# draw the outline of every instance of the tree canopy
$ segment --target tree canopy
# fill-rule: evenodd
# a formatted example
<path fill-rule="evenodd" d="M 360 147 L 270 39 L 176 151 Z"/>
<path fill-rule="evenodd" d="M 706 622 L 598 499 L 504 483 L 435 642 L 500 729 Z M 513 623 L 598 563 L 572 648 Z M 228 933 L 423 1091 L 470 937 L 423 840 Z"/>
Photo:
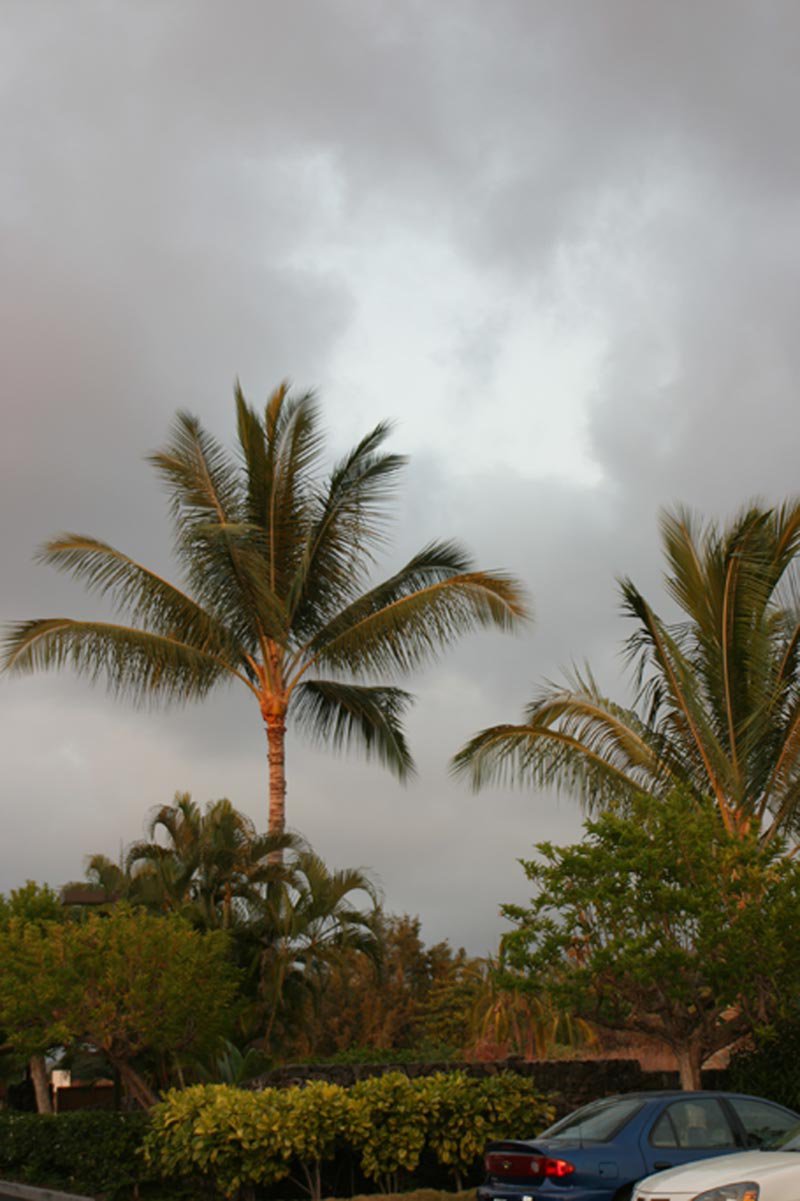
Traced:
<path fill-rule="evenodd" d="M 13 916 L 0 931 L 0 1022 L 10 1043 L 25 1054 L 37 1054 L 49 1048 L 85 1042 L 102 1052 L 140 1104 L 150 1105 L 156 1098 L 134 1062 L 145 1053 L 172 1055 L 209 1048 L 230 1027 L 237 976 L 229 961 L 226 936 L 221 933 L 200 934 L 176 916 L 160 916 L 119 904 L 106 914 L 89 914 L 74 922 L 36 922 Z"/>
<path fill-rule="evenodd" d="M 523 861 L 524 871 L 537 891 L 529 906 L 505 906 L 503 912 L 517 927 L 503 939 L 505 983 L 522 989 L 547 990 L 557 1005 L 605 1028 L 638 1032 L 671 1048 L 677 1055 L 683 1087 L 700 1088 L 700 1066 L 709 1055 L 773 1019 L 784 1000 L 796 996 L 800 981 L 800 866 L 783 854 L 780 844 L 762 845 L 753 834 L 745 838 L 727 833 L 716 808 L 676 792 L 657 802 L 643 796 L 633 801 L 631 814 L 607 813 L 586 822 L 586 840 L 568 847 L 537 843 L 538 859 Z"/>
<path fill-rule="evenodd" d="M 523 723 L 494 726 L 479 733 L 456 755 L 454 770 L 469 773 L 476 787 L 499 777 L 575 790 L 589 807 L 646 793 L 662 798 L 678 786 L 689 796 L 714 800 L 727 833 L 745 836 L 755 828 L 767 842 L 782 833 L 794 840 L 800 832 L 800 623 L 797 584 L 797 559 L 800 548 L 800 501 L 794 499 L 775 509 L 752 503 L 725 526 L 700 522 L 683 508 L 662 515 L 661 532 L 667 567 L 665 586 L 680 615 L 676 622 L 662 620 L 630 579 L 621 581 L 623 612 L 637 623 L 626 647 L 634 672 L 635 696 L 629 708 L 605 696 L 588 668 L 564 686 L 547 685 L 528 707 Z"/>

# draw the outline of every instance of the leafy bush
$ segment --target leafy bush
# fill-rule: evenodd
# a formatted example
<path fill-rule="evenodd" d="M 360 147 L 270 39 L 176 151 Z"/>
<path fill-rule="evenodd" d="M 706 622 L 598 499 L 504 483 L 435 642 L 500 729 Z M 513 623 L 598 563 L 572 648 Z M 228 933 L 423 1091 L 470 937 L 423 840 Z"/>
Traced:
<path fill-rule="evenodd" d="M 486 1142 L 495 1138 L 529 1136 L 539 1127 L 548 1124 L 554 1114 L 554 1109 L 543 1101 L 532 1080 L 509 1072 L 483 1079 L 471 1078 L 465 1072 L 435 1073 L 417 1082 L 425 1112 L 427 1143 L 439 1162 L 451 1170 L 457 1190 L 462 1190 L 464 1178 L 482 1154 Z"/>
<path fill-rule="evenodd" d="M 322 1193 L 322 1164 L 334 1160 L 337 1150 L 343 1145 L 350 1128 L 351 1116 L 351 1104 L 347 1090 L 333 1083 L 318 1081 L 309 1083 L 303 1087 L 289 1089 L 285 1095 L 288 1102 L 286 1120 L 294 1159 L 302 1172 L 304 1187 L 314 1201 L 320 1201 Z"/>
<path fill-rule="evenodd" d="M 552 1109 L 543 1101 L 531 1080 L 509 1073 L 479 1081 L 460 1073 L 442 1073 L 413 1080 L 396 1071 L 361 1081 L 349 1089 L 325 1082 L 255 1093 L 226 1086 L 199 1086 L 169 1093 L 153 1111 L 151 1128 L 145 1143 L 145 1156 L 150 1169 L 172 1179 L 209 1183 L 229 1199 L 259 1184 L 273 1184 L 288 1177 L 315 1201 L 321 1197 L 324 1167 L 348 1152 L 357 1154 L 363 1174 L 385 1190 L 396 1191 L 399 1175 L 415 1173 L 425 1150 L 454 1176 L 458 1185 L 479 1160 L 487 1139 L 529 1135 L 552 1117 Z"/>
<path fill-rule="evenodd" d="M 12 1112 L 0 1113 L 0 1172 L 12 1178 L 40 1185 L 56 1184 L 67 1191 L 104 1193 L 110 1198 L 129 1198 L 135 1187 L 156 1181 L 155 1175 L 147 1169 L 139 1153 L 148 1125 L 147 1115 L 91 1111 L 83 1111 L 54 1116 Z"/>
<path fill-rule="evenodd" d="M 167 1093 L 163 1102 L 153 1109 L 151 1126 L 144 1144 L 144 1156 L 148 1165 L 161 1175 L 188 1181 L 200 1179 L 209 1181 L 227 1198 L 234 1197 L 246 1185 L 275 1183 L 289 1174 L 289 1163 L 294 1149 L 288 1121 L 290 1090 L 269 1089 L 257 1094 L 225 1085 L 200 1085 Z"/>
<path fill-rule="evenodd" d="M 732 1055 L 728 1072 L 728 1087 L 732 1090 L 763 1096 L 800 1112 L 800 1075 L 796 1066 L 800 1060 L 800 1015 L 783 1021 L 757 1035 L 752 1048 Z"/>
<path fill-rule="evenodd" d="M 392 1072 L 360 1081 L 349 1090 L 350 1114 L 349 1139 L 360 1155 L 361 1167 L 366 1176 L 380 1184 L 383 1191 L 397 1191 L 397 1178 L 401 1171 L 411 1172 L 417 1167 L 425 1142 L 426 1131 L 422 1113 L 423 1094 L 418 1081 L 412 1081 L 403 1073 Z"/>

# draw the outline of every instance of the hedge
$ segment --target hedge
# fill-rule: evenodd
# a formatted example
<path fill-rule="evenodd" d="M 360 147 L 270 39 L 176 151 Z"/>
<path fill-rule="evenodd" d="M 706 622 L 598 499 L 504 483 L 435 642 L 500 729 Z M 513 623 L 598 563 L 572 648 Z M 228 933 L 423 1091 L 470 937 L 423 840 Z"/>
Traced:
<path fill-rule="evenodd" d="M 54 1187 L 64 1191 L 93 1194 L 102 1192 L 112 1201 L 130 1198 L 136 1189 L 156 1181 L 156 1174 L 146 1165 L 140 1152 L 149 1124 L 147 1115 L 86 1110 L 54 1116 L 14 1112 L 0 1112 L 0 1175 L 26 1183 Z"/>
<path fill-rule="evenodd" d="M 372 1181 L 384 1191 L 396 1191 L 399 1183 L 461 1185 L 479 1166 L 484 1143 L 492 1138 L 529 1136 L 551 1120 L 553 1112 L 529 1079 L 510 1073 L 479 1080 L 457 1071 L 413 1079 L 392 1072 L 362 1081 L 348 1089 L 322 1081 L 294 1087 L 253 1092 L 224 1085 L 195 1086 L 170 1092 L 149 1114 L 85 1111 L 49 1116 L 12 1112 L 0 1112 L 0 1177 L 123 1201 L 133 1198 L 252 1197 L 256 1189 L 277 1197 L 306 1196 L 318 1201 L 325 1191 L 350 1194 Z"/>
<path fill-rule="evenodd" d="M 482 1081 L 457 1072 L 410 1079 L 404 1073 L 388 1073 L 359 1082 L 350 1089 L 324 1082 L 254 1093 L 224 1085 L 203 1085 L 170 1092 L 152 1112 L 152 1123 L 144 1144 L 145 1159 L 153 1172 L 166 1178 L 209 1183 L 226 1198 L 249 1194 L 254 1187 L 285 1181 L 300 1188 L 314 1201 L 321 1197 L 325 1167 L 348 1154 L 356 1156 L 360 1171 L 384 1190 L 397 1191 L 398 1179 L 415 1173 L 425 1152 L 451 1173 L 458 1188 L 478 1162 L 488 1139 L 529 1136 L 552 1119 L 553 1111 L 530 1080 L 509 1072 Z"/>

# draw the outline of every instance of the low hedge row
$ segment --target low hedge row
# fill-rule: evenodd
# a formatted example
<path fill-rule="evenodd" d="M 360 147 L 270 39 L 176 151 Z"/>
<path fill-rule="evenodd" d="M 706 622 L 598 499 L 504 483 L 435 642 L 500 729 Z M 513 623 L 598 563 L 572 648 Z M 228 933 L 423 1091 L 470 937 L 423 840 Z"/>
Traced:
<path fill-rule="evenodd" d="M 167 1178 L 210 1182 L 226 1199 L 249 1193 L 256 1185 L 267 1186 L 288 1180 L 316 1201 L 322 1196 L 326 1168 L 350 1154 L 356 1160 L 359 1171 L 385 1191 L 397 1192 L 398 1181 L 416 1172 L 424 1155 L 451 1174 L 456 1188 L 478 1163 L 488 1139 L 529 1136 L 552 1118 L 553 1108 L 539 1095 L 532 1080 L 509 1073 L 481 1080 L 457 1072 L 412 1079 L 399 1072 L 363 1080 L 348 1089 L 322 1081 L 286 1089 L 270 1089 L 254 1093 L 222 1085 L 196 1086 L 171 1093 L 154 1109 L 143 1152 L 151 1171 Z"/>
<path fill-rule="evenodd" d="M 0 1175 L 26 1183 L 57 1188 L 63 1191 L 94 1194 L 102 1193 L 113 1199 L 131 1198 L 137 1189 L 151 1181 L 155 1184 L 154 1173 L 147 1168 L 140 1152 L 150 1123 L 147 1115 L 94 1111 L 82 1111 L 55 1116 L 15 1112 L 0 1112 Z"/>
<path fill-rule="evenodd" d="M 251 1196 L 306 1196 L 318 1201 L 324 1192 L 350 1195 L 372 1181 L 384 1191 L 397 1191 L 398 1182 L 441 1186 L 448 1178 L 458 1189 L 479 1165 L 485 1143 L 492 1138 L 529 1136 L 552 1118 L 552 1110 L 529 1079 L 510 1073 L 480 1080 L 456 1071 L 413 1080 L 398 1072 L 363 1080 L 350 1088 L 319 1081 L 296 1087 L 253 1092 L 228 1086 L 198 1086 L 170 1092 L 148 1115 L 87 1111 L 50 1116 L 11 1112 L 0 1113 L 0 1177 L 123 1201 L 136 1197 L 156 1199 Z"/>

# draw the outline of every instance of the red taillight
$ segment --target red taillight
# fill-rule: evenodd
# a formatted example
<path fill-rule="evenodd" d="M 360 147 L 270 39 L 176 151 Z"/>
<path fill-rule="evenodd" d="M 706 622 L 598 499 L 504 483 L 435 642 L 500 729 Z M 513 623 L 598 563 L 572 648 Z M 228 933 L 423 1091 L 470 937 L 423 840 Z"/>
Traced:
<path fill-rule="evenodd" d="M 544 1176 L 562 1178 L 571 1174 L 575 1171 L 574 1165 L 565 1160 L 539 1156 L 535 1156 L 517 1152 L 501 1152 L 493 1151 L 485 1155 L 485 1166 L 488 1173 L 498 1177 Z"/>
<path fill-rule="evenodd" d="M 575 1169 L 574 1165 L 567 1161 L 560 1159 L 543 1158 L 539 1161 L 540 1165 L 540 1174 L 551 1177 L 563 1177 L 574 1173 Z"/>

